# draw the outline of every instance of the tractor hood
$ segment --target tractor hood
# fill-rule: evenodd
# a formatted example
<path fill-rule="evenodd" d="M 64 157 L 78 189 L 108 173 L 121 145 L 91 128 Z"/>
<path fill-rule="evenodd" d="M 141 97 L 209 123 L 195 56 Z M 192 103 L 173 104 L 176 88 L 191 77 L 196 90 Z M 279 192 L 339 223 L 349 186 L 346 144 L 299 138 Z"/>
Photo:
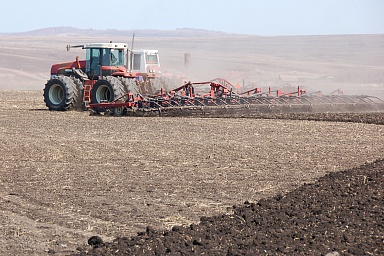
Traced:
<path fill-rule="evenodd" d="M 79 69 L 79 68 L 85 71 L 86 63 L 85 59 L 80 61 L 77 61 L 61 63 L 52 65 L 51 70 L 51 76 L 54 75 L 64 74 L 67 69 L 71 69 L 76 68 L 74 69 Z"/>

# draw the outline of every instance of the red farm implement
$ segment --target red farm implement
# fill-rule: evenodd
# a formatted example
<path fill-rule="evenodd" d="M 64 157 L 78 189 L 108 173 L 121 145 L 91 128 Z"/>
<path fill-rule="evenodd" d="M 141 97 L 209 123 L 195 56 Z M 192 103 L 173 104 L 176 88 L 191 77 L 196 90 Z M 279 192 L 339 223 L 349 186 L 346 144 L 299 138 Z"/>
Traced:
<path fill-rule="evenodd" d="M 348 96 L 341 93 L 328 95 L 323 95 L 319 92 L 313 94 L 309 94 L 299 86 L 293 91 L 284 92 L 280 89 L 274 90 L 269 89 L 264 93 L 259 87 L 243 92 L 234 92 L 233 88 L 229 88 L 215 81 L 205 82 L 188 82 L 181 86 L 169 91 L 161 89 L 158 94 L 152 95 L 135 95 L 131 93 L 126 94 L 112 102 L 104 102 L 86 105 L 94 113 L 112 114 L 117 116 L 126 115 L 174 115 L 178 116 L 201 115 L 215 115 L 222 112 L 227 113 L 238 114 L 255 111 L 264 112 L 301 112 L 324 111 L 357 111 L 375 109 L 384 109 L 384 103 L 381 99 L 374 97 L 362 95 Z"/>

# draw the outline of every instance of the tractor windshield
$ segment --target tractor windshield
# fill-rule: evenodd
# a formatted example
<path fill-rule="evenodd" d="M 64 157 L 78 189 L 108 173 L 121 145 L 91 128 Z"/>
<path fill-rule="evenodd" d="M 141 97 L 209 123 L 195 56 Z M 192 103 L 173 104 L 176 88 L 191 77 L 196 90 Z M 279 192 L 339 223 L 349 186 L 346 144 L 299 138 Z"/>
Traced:
<path fill-rule="evenodd" d="M 155 65 L 158 64 L 158 55 L 156 54 L 152 54 L 146 53 L 146 62 L 147 64 L 151 64 Z"/>

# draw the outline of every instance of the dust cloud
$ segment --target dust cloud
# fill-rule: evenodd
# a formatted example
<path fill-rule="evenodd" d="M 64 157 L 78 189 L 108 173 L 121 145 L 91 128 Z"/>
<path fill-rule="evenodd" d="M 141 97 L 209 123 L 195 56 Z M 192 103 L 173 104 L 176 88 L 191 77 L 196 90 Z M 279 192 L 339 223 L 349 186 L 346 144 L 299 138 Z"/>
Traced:
<path fill-rule="evenodd" d="M 283 85 L 289 85 L 293 88 L 300 86 L 310 92 L 322 91 L 325 95 L 340 89 L 347 95 L 372 95 L 384 99 L 384 35 L 335 35 L 333 36 L 300 36 L 278 37 L 239 36 L 223 37 L 195 37 L 187 38 L 183 37 L 169 38 L 162 37 L 150 38 L 136 38 L 135 49 L 155 49 L 159 50 L 162 73 L 166 76 L 174 76 L 186 81 L 198 82 L 211 80 L 219 77 L 225 79 L 234 85 L 240 91 L 256 88 L 261 88 L 265 91 L 268 87 L 277 88 Z M 85 56 L 84 50 L 65 51 L 65 45 L 74 43 L 79 44 L 84 43 L 110 41 L 110 38 L 79 37 L 55 37 L 51 38 L 33 37 L 20 38 L 2 36 L 0 40 L 0 90 L 42 90 L 50 75 L 50 68 L 52 64 L 74 60 L 77 54 L 82 60 Z M 186 53 L 190 53 L 190 64 L 186 67 L 184 57 Z M 113 41 L 131 42 L 131 38 L 117 38 Z"/>

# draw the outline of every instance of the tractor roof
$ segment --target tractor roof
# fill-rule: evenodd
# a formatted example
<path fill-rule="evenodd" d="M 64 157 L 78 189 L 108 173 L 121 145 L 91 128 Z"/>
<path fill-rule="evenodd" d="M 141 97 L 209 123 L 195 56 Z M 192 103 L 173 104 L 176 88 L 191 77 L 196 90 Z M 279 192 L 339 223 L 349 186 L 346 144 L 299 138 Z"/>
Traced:
<path fill-rule="evenodd" d="M 125 49 L 129 46 L 125 43 L 90 43 L 92 44 L 87 44 L 83 45 L 84 50 L 85 49 L 90 48 L 102 48 L 119 49 Z"/>
<path fill-rule="evenodd" d="M 91 44 L 77 45 L 67 45 L 67 51 L 68 51 L 72 48 L 81 48 L 85 49 L 94 48 L 115 49 L 126 49 L 128 48 L 128 44 L 124 43 L 89 43 Z"/>
<path fill-rule="evenodd" d="M 158 50 L 148 50 L 138 49 L 136 50 L 136 49 L 131 51 L 134 53 L 141 53 L 154 54 L 158 54 Z"/>

